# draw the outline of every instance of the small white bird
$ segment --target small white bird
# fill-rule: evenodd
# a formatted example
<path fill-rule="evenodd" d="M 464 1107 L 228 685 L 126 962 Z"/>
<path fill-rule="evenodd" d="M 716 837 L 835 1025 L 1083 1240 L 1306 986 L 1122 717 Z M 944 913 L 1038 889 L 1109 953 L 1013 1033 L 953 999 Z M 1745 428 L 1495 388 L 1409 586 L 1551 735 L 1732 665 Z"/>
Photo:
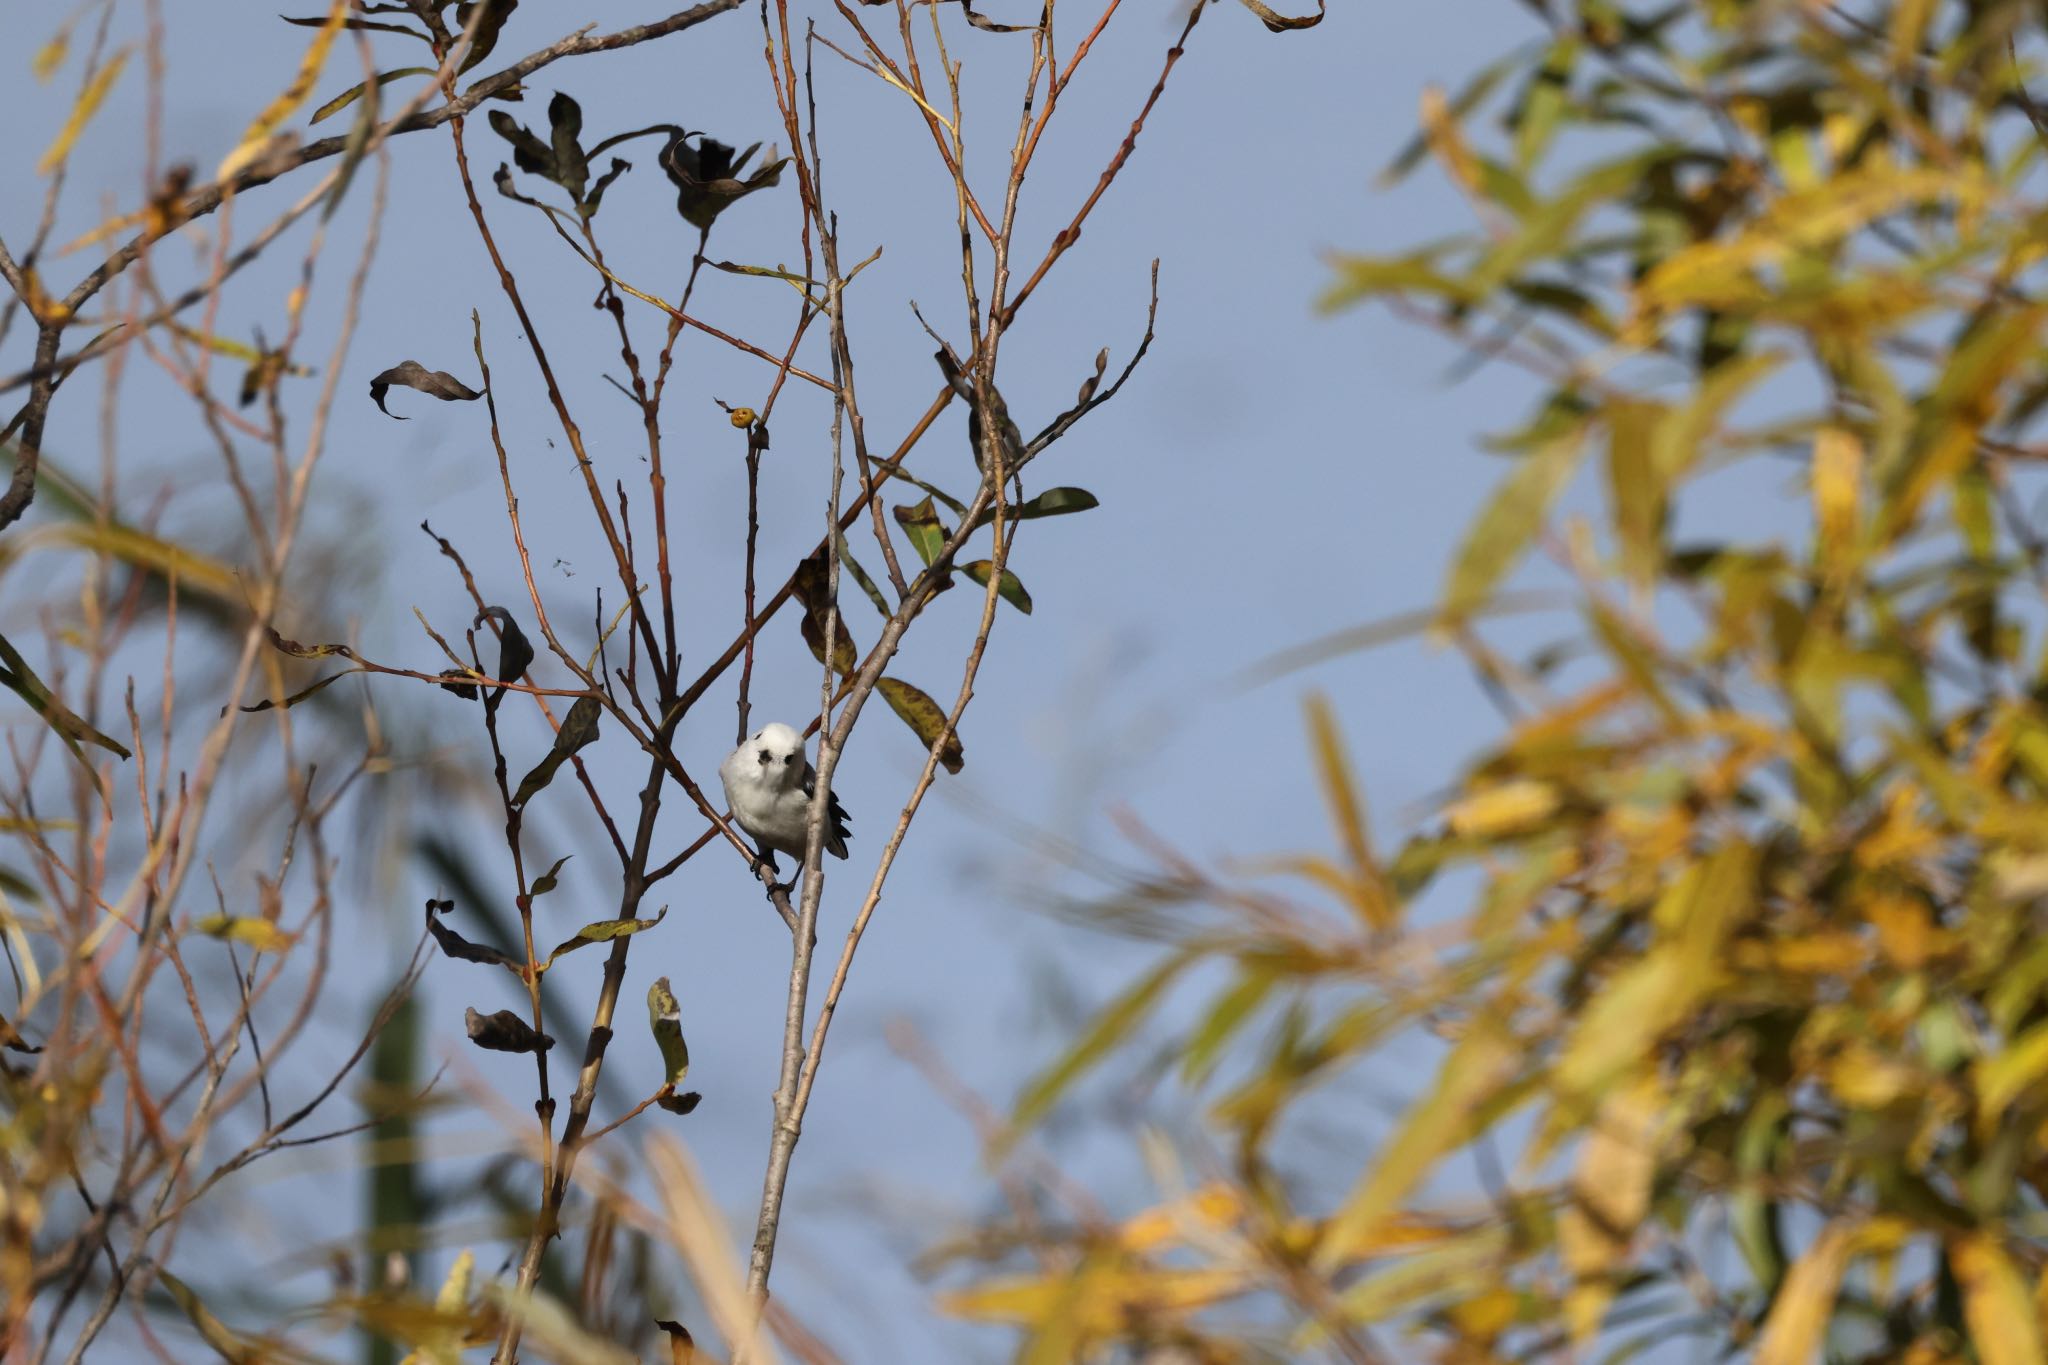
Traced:
<path fill-rule="evenodd" d="M 737 748 L 721 763 L 720 774 L 729 806 L 738 824 L 761 845 L 761 858 L 771 870 L 777 870 L 773 854 L 784 851 L 800 861 L 804 855 L 809 811 L 816 789 L 816 773 L 806 755 L 801 734 L 786 724 L 771 722 Z M 848 817 L 835 795 L 828 793 L 823 848 L 840 859 L 847 858 Z"/>

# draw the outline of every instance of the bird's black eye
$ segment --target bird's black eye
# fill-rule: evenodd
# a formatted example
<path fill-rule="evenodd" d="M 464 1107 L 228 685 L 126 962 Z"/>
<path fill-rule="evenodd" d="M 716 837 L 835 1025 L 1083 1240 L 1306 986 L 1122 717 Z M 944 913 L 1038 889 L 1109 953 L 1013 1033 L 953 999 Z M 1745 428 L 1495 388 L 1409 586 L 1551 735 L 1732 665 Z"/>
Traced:
<path fill-rule="evenodd" d="M 765 765 L 771 762 L 772 758 L 772 753 L 768 750 L 764 749 L 759 751 L 758 756 L 758 760 L 761 764 Z"/>
<path fill-rule="evenodd" d="M 784 764 L 787 765 L 793 764 L 796 760 L 796 754 L 792 753 L 784 757 Z"/>

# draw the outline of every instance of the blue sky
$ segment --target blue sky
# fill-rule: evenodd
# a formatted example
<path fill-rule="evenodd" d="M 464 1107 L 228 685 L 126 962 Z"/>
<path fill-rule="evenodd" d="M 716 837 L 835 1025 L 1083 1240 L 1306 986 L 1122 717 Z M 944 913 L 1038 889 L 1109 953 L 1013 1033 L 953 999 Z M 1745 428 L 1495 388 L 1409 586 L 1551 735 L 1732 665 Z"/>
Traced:
<path fill-rule="evenodd" d="M 1161 260 L 1158 341 L 1128 388 L 1031 469 L 1030 489 L 1079 484 L 1101 498 L 1099 511 L 1028 526 L 1012 562 L 1037 603 L 1030 619 L 1004 609 L 964 727 L 967 770 L 941 781 L 912 834 L 855 968 L 798 1151 L 776 1283 L 791 1306 L 860 1358 L 999 1359 L 1002 1343 L 936 1322 L 899 1254 L 937 1239 L 992 1195 L 969 1128 L 884 1041 L 889 1020 L 909 1020 L 974 1089 L 1001 1106 L 1141 955 L 1028 907 L 1049 887 L 1087 888 L 1037 845 L 1045 831 L 1122 862 L 1142 862 L 1106 818 L 1120 808 L 1192 855 L 1222 859 L 1326 845 L 1298 708 L 1310 685 L 1333 694 L 1383 830 L 1393 830 L 1495 726 L 1457 657 L 1413 646 L 1338 661 L 1247 693 L 1230 682 L 1249 662 L 1327 631 L 1427 604 L 1467 517 L 1501 466 L 1474 439 L 1517 420 L 1527 388 L 1492 370 L 1450 386 L 1450 348 L 1379 313 L 1315 314 L 1330 251 L 1411 244 L 1464 225 L 1462 206 L 1427 173 L 1392 194 L 1370 180 L 1410 133 L 1422 85 L 1455 82 L 1529 30 L 1515 5 L 1337 5 L 1319 30 L 1272 36 L 1235 5 L 1210 10 L 1124 173 L 1003 347 L 1002 389 L 1027 432 L 1065 405 L 1101 346 L 1120 367 L 1143 328 L 1148 262 Z M 468 619 L 462 589 L 416 526 L 423 516 L 463 548 L 489 595 L 530 622 L 481 409 L 396 394 L 397 424 L 366 401 L 368 376 L 406 357 L 475 382 L 469 311 L 479 310 L 538 575 L 556 620 L 587 623 L 605 559 L 525 348 L 461 203 L 445 131 L 395 143 L 391 211 L 319 476 L 330 533 L 345 518 L 361 578 L 302 583 L 379 658 L 438 667 L 411 609 L 451 632 Z M 765 1153 L 786 975 L 787 939 L 736 856 L 714 846 L 663 888 L 671 916 L 635 946 L 612 1065 L 632 1079 L 656 1074 L 636 1002 L 665 973 L 681 998 L 703 1107 L 672 1126 L 689 1139 L 737 1228 L 749 1228 Z M 816 73 L 828 194 L 852 259 L 886 246 L 848 303 L 870 440 L 886 451 L 931 398 L 937 375 L 909 302 L 961 343 L 951 192 L 915 110 L 880 81 L 821 50 Z M 692 333 L 666 420 L 686 662 L 718 651 L 740 626 L 741 444 L 712 401 L 759 404 L 769 368 Z M 748 7 L 675 40 L 543 71 L 514 115 L 535 124 L 556 88 L 576 96 L 592 133 L 674 121 L 738 144 L 783 140 L 767 91 L 758 20 Z M 589 273 L 530 210 L 490 197 L 485 207 L 535 312 L 605 480 L 643 477 L 636 413 L 601 377 L 621 370 Z M 1177 25 L 1162 5 L 1121 12 L 1067 97 L 1026 190 L 1019 238 L 1031 260 L 1092 185 L 1150 86 Z M 250 10 L 172 7 L 166 156 L 212 167 L 303 49 L 305 33 Z M 220 525 L 226 494 L 190 411 L 138 362 L 120 410 L 127 501 L 167 496 L 171 526 Z M 855 820 L 854 861 L 828 884 L 820 947 L 833 952 L 922 754 L 908 732 L 877 706 L 855 734 L 837 785 Z M 829 462 L 824 405 L 793 386 L 763 465 L 762 575 L 772 584 L 819 534 Z M 652 293 L 675 298 L 694 242 L 645 141 L 597 220 L 615 269 Z M 349 1155 L 336 1149 L 245 1182 L 252 1208 L 290 1211 L 236 1224 L 254 1258 L 303 1242 L 306 1219 L 333 1236 L 358 1207 Z M 576 853 L 544 914 L 565 929 L 611 912 L 610 856 L 566 785 L 549 793 L 529 843 L 528 864 Z M 139 193 L 138 86 L 132 70 L 75 158 L 61 240 Z M 521 1108 L 530 1102 L 531 1062 L 476 1053 L 460 1041 L 463 1008 L 514 1005 L 510 987 L 443 960 L 429 968 L 425 997 L 437 1049 Z M 1024 48 L 1020 39 L 962 31 L 973 178 L 987 196 L 1000 178 Z M 371 1000 L 436 886 L 408 867 L 387 899 L 370 894 L 389 870 L 344 867 L 363 894 L 339 919 L 361 950 L 360 1001 Z M 777 349 L 796 311 L 786 285 L 707 271 L 691 311 Z M 797 263 L 793 186 L 749 198 L 720 221 L 709 255 L 752 264 Z M 376 693 L 404 734 L 450 764 L 485 765 L 481 734 L 454 700 L 397 691 L 387 679 Z M 8 183 L 20 184 L 61 120 L 76 60 L 57 85 L 0 84 Z M 767 630 L 755 682 L 756 721 L 815 711 L 818 676 L 791 620 Z M 898 672 L 949 698 L 979 597 L 942 597 L 913 634 Z M 218 329 L 233 336 L 275 321 L 305 231 L 231 293 Z M 683 724 L 680 752 L 707 781 L 733 736 L 730 677 Z M 921 475 L 963 493 L 970 483 L 964 419 L 955 408 L 911 461 Z M 500 60 L 557 38 L 572 21 L 528 3 L 506 28 Z M 616 741 L 595 751 L 608 799 L 625 806 L 642 773 Z M 91 449 L 94 404 L 60 401 L 49 448 Z M 309 334 L 332 328 L 343 256 L 324 265 Z M 468 135 L 480 178 L 510 151 L 477 122 Z M 494 871 L 490 821 L 446 817 Z M 358 235 L 369 196 L 361 180 L 334 230 L 344 244 Z M 10 245 L 28 235 L 36 206 L 24 195 L 0 219 Z M 672 801 L 659 846 L 676 847 L 701 828 Z M 291 191 L 270 190 L 239 209 L 245 235 Z M 592 955 L 561 973 L 578 999 L 597 989 Z M 327 1055 L 343 1055 L 359 1009 L 336 1009 Z M 639 1 L 602 7 L 607 28 L 658 15 Z M 4 582 L 9 622 L 29 613 L 32 584 Z M 417 59 L 397 38 L 377 39 L 381 67 Z M 659 320 L 632 309 L 642 353 L 656 349 Z M 865 645 L 878 622 L 853 596 L 849 620 Z M 319 91 L 340 89 L 357 59 L 343 51 Z M 88 261 L 72 256 L 47 272 L 66 286 Z M 515 732 L 515 755 L 545 747 L 532 727 Z M 820 29 L 844 42 L 844 23 L 818 4 Z M 803 358 L 824 369 L 821 328 Z"/>

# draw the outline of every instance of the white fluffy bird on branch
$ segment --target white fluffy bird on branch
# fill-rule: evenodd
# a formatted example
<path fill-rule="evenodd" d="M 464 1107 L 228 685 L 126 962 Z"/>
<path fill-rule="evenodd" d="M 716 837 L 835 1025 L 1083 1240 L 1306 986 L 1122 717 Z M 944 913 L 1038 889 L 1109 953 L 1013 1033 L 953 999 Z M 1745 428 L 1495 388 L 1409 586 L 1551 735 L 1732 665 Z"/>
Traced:
<path fill-rule="evenodd" d="M 762 859 L 771 870 L 777 870 L 773 854 L 784 851 L 801 862 L 805 851 L 808 817 L 816 789 L 816 773 L 806 755 L 801 734 L 789 725 L 771 722 L 737 748 L 721 763 L 720 775 L 733 818 L 760 846 Z M 848 816 L 834 794 L 827 795 L 823 849 L 841 859 L 847 858 Z"/>

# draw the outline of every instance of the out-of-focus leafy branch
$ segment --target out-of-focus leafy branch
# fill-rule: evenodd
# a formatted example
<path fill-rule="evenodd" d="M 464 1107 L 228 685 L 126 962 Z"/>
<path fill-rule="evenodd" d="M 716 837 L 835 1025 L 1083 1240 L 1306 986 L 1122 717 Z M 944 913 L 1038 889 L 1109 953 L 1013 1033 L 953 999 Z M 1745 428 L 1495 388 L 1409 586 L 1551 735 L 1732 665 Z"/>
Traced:
<path fill-rule="evenodd" d="M 2048 1106 L 2048 785 L 2041 493 L 2043 122 L 2029 86 L 2048 50 L 2039 8 L 2021 4 L 1579 3 L 1529 3 L 1539 35 L 1450 95 L 1432 91 L 1395 178 L 1431 160 L 1474 208 L 1475 231 L 1397 254 L 1340 258 L 1328 306 L 1381 302 L 1538 388 L 1530 420 L 1493 444 L 1511 463 L 1451 560 L 1437 608 L 1294 653 L 1293 662 L 1430 632 L 1462 649 L 1511 722 L 1413 833 L 1376 839 L 1329 702 L 1312 699 L 1309 730 L 1337 852 L 1290 857 L 1275 881 L 1217 875 L 1183 858 L 1102 905 L 1111 923 L 1171 945 L 1022 1096 L 998 1155 L 1110 1060 L 1166 1035 L 1181 1097 L 1207 1117 L 1205 1136 L 1149 1144 L 1159 1202 L 1093 1214 L 1049 1184 L 1036 1195 L 1069 1215 L 990 1227 L 955 1257 L 976 1267 L 949 1307 L 1023 1333 L 1031 1359 L 1109 1359 L 1159 1348 L 1183 1359 L 1649 1359 L 1678 1340 L 1760 1361 L 2043 1360 Z M 1518 659 L 1485 639 L 1489 616 L 1565 604 L 1557 642 Z M 1421 1064 L 1393 1122 L 1373 1122 L 1365 1093 Z M 1578 483 L 1598 485 L 1597 515 L 1566 512 Z"/>

